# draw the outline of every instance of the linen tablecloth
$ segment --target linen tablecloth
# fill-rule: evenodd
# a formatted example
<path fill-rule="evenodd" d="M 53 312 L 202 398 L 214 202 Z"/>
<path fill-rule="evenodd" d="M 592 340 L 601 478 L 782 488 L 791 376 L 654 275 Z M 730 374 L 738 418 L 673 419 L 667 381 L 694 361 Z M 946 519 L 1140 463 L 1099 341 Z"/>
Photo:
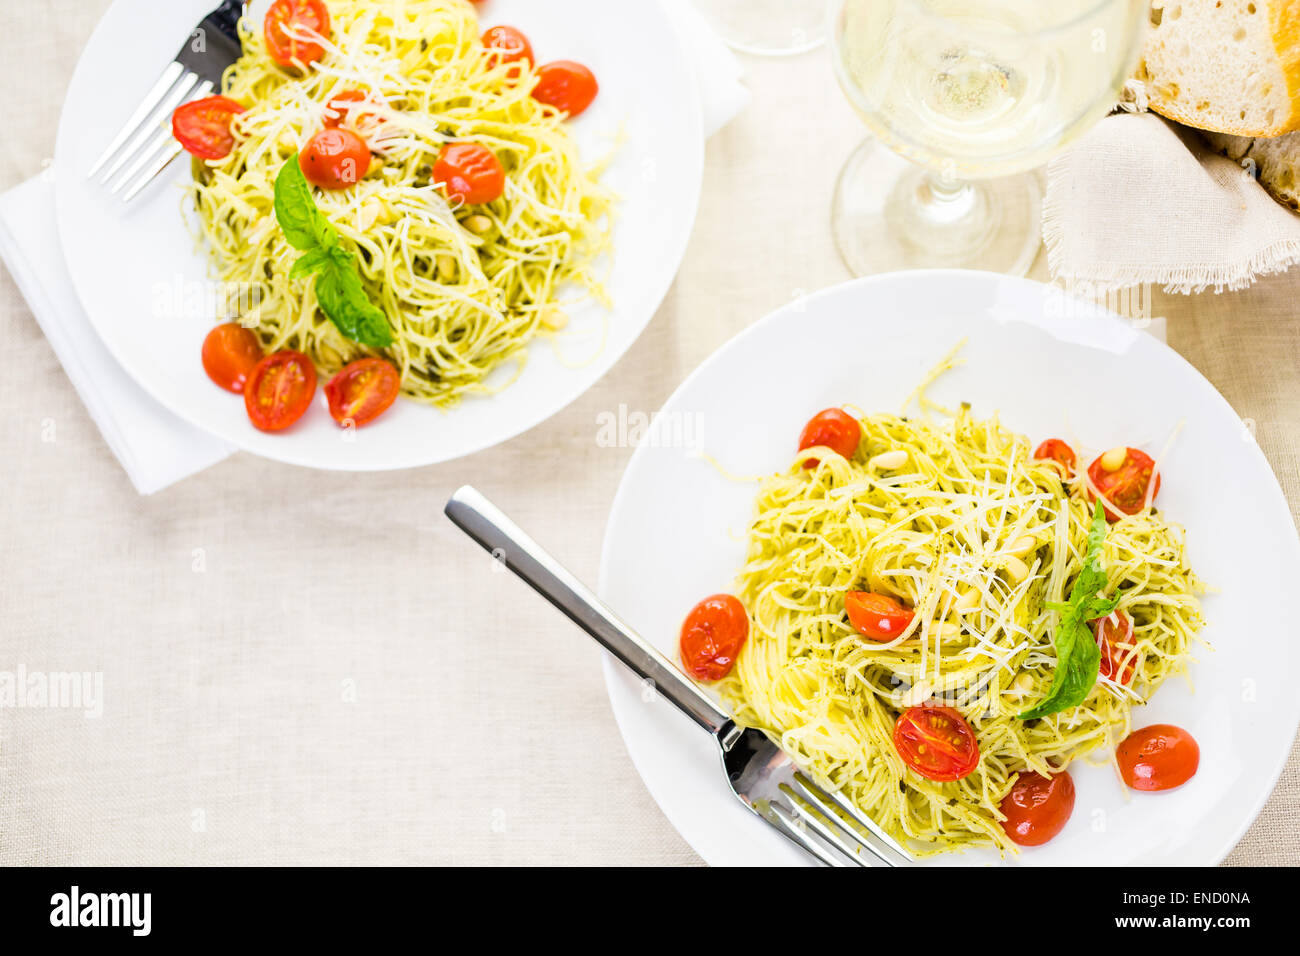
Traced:
<path fill-rule="evenodd" d="M 684 266 L 664 305 L 637 345 L 597 386 L 557 417 L 503 446 L 445 466 L 385 475 L 316 474 L 240 454 L 149 499 L 138 496 L 108 451 L 7 274 L 0 273 L 0 320 L 7 362 L 0 384 L 0 459 L 5 493 L 0 511 L 0 669 L 103 672 L 103 716 L 89 720 L 78 710 L 0 710 L 0 864 L 453 863 L 691 864 L 699 861 L 657 810 L 628 760 L 606 702 L 598 653 L 590 641 L 520 583 L 493 573 L 490 561 L 442 518 L 441 506 L 454 487 L 471 480 L 586 580 L 594 581 L 606 512 L 632 449 L 598 444 L 598 415 L 620 408 L 651 413 L 702 358 L 757 318 L 801 293 L 848 278 L 832 244 L 828 210 L 836 173 L 863 133 L 835 86 L 824 50 L 791 59 L 745 61 L 755 105 L 710 142 L 702 208 Z M 1168 318 L 1168 339 L 1249 419 L 1293 506 L 1300 502 L 1300 272 L 1228 296 L 1153 297 L 1152 310 Z M 11 108 L 0 147 L 0 190 L 38 173 L 52 154 L 58 112 L 72 64 L 108 0 L 0 4 L 0 71 Z M 1294 754 L 1277 792 L 1228 862 L 1300 864 L 1300 755 Z"/>

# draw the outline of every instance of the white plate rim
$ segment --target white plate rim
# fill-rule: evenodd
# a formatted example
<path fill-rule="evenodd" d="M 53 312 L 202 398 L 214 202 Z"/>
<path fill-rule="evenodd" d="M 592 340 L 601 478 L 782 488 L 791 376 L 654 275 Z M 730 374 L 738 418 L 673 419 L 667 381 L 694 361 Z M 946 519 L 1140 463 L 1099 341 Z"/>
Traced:
<path fill-rule="evenodd" d="M 710 371 L 726 352 L 772 323 L 814 301 L 872 285 L 921 278 L 942 281 L 949 277 L 968 278 L 975 277 L 997 283 L 1008 283 L 1063 295 L 1060 289 L 1038 281 L 976 270 L 954 269 L 903 270 L 858 278 L 826 287 L 770 312 L 732 337 L 707 356 L 671 393 L 660 408 L 668 408 L 678 395 Z M 687 834 L 695 828 L 683 822 L 678 801 L 666 798 L 660 779 L 650 772 L 630 736 L 631 731 L 625 719 L 627 669 L 609 653 L 602 652 L 602 669 L 607 697 L 627 753 L 652 799 L 684 840 L 710 865 L 726 864 L 709 846 Z M 652 452 L 651 442 L 645 442 L 635 450 L 624 470 L 608 513 L 603 539 L 597 581 L 597 595 L 606 600 L 613 571 L 611 567 L 610 531 L 622 510 L 631 506 L 628 479 L 643 458 Z M 1204 865 L 1218 865 L 1233 850 L 1258 817 L 1272 795 L 1289 761 L 1290 747 L 1280 749 L 1267 776 L 1268 786 L 1263 788 L 1242 820 L 1221 845 L 1210 849 Z M 1257 462 L 1272 479 L 1270 510 L 1283 513 L 1293 529 L 1291 564 L 1300 569 L 1300 541 L 1287 501 L 1270 463 L 1258 444 L 1252 443 Z M 1184 357 L 1166 343 L 1151 337 L 1150 345 L 1171 357 L 1230 414 L 1240 417 L 1214 385 Z M 1292 700 L 1289 728 L 1292 742 L 1300 731 L 1300 697 Z M 1106 314 L 1120 323 L 1124 319 L 1091 303 L 1069 297 L 1085 312 Z M 679 719 L 676 713 L 666 719 Z"/>

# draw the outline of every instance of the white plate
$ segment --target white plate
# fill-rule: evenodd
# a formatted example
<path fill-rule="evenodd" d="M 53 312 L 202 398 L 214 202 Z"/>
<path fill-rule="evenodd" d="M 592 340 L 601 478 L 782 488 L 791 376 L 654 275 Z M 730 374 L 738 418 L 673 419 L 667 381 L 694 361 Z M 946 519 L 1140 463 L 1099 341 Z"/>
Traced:
<path fill-rule="evenodd" d="M 1180 421 L 1185 424 L 1162 467 L 1161 511 L 1187 527 L 1189 556 L 1195 568 L 1221 592 L 1205 600 L 1209 649 L 1199 649 L 1191 669 L 1195 693 L 1179 678 L 1167 683 L 1134 718 L 1135 727 L 1166 721 L 1190 729 L 1201 746 L 1200 772 L 1188 785 L 1166 794 L 1128 794 L 1108 768 L 1072 768 L 1079 797 L 1067 829 L 1051 843 L 1006 862 L 1015 864 L 1213 864 L 1230 850 L 1264 804 L 1285 762 L 1300 719 L 1293 598 L 1300 586 L 1300 548 L 1287 503 L 1249 430 L 1212 386 L 1171 349 L 1126 324 L 1037 283 L 981 273 L 938 271 L 884 275 L 831 288 L 769 316 L 719 350 L 674 393 L 628 467 L 611 512 L 602 557 L 599 593 L 624 619 L 672 657 L 684 613 L 702 596 L 730 589 L 742 559 L 756 485 L 731 481 L 682 443 L 691 438 L 733 475 L 769 474 L 787 466 L 803 422 L 823 407 L 851 403 L 865 410 L 896 410 L 925 373 L 964 336 L 966 365 L 941 377 L 930 394 L 953 405 L 968 399 L 981 417 L 1000 411 L 1003 422 L 1034 440 L 1058 435 L 1091 452 L 1127 442 L 1158 452 Z M 634 763 L 668 819 L 710 864 L 802 864 L 801 854 L 737 803 L 724 782 L 713 741 L 664 702 L 646 702 L 641 685 L 613 660 L 606 660 L 606 680 L 615 715 Z M 996 863 L 995 852 L 941 856 L 937 863 Z"/>
<path fill-rule="evenodd" d="M 456 458 L 504 441 L 553 415 L 597 381 L 634 342 L 661 302 L 681 261 L 694 220 L 702 177 L 703 135 L 693 69 L 658 3 L 611 4 L 600 0 L 492 0 L 482 8 L 483 23 L 510 22 L 527 32 L 540 59 L 576 59 L 591 66 L 602 86 L 594 106 L 572 124 L 586 159 L 597 160 L 623 135 L 605 181 L 620 193 L 609 289 L 615 304 L 611 314 L 592 306 L 574 310 L 572 327 L 578 334 L 560 357 L 548 342 L 533 342 L 523 376 L 498 396 L 468 399 L 449 413 L 404 400 L 372 425 L 348 435 L 334 425 L 319 394 L 316 407 L 291 431 L 271 436 L 251 427 L 240 400 L 212 386 L 200 364 L 200 346 L 216 311 L 205 301 L 211 266 L 181 213 L 181 186 L 188 177 L 188 163 L 181 158 L 128 207 L 85 175 L 197 21 L 215 5 L 215 0 L 118 0 L 97 28 L 74 74 L 60 125 L 56 154 L 58 226 L 75 288 L 101 338 L 124 368 L 159 401 L 192 423 L 256 454 L 296 464 L 329 469 L 376 470 L 417 466 Z M 600 349 L 597 331 L 603 314 L 608 317 L 608 339 Z"/>

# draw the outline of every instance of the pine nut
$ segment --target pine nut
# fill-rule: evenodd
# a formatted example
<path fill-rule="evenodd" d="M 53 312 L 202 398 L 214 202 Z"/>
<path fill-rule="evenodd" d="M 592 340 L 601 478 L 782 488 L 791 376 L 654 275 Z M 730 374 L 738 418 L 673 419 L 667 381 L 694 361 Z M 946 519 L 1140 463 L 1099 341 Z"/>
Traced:
<path fill-rule="evenodd" d="M 1008 556 L 1004 558 L 1002 566 L 1014 584 L 1020 584 L 1029 576 L 1030 570 L 1028 566 L 1016 556 Z"/>
<path fill-rule="evenodd" d="M 1005 553 L 1015 556 L 1021 557 L 1035 550 L 1037 546 L 1037 540 L 1032 536 L 1022 536 L 1010 542 L 1005 549 Z"/>
<path fill-rule="evenodd" d="M 1023 697 L 1032 690 L 1033 680 L 1031 675 L 1027 672 L 1020 672 L 1005 692 L 1011 695 L 1018 697 Z"/>
<path fill-rule="evenodd" d="M 566 327 L 569 321 L 567 314 L 556 306 L 548 306 L 541 311 L 539 320 L 541 325 L 550 330 L 557 331 Z"/>
<path fill-rule="evenodd" d="M 492 221 L 488 216 L 477 214 L 468 217 L 462 221 L 462 226 L 469 231 L 477 235 L 484 235 L 492 229 Z"/>
<path fill-rule="evenodd" d="M 447 253 L 440 253 L 437 257 L 436 262 L 437 274 L 440 280 L 444 282 L 450 282 L 455 279 L 457 272 L 457 261 L 455 257 Z"/>
<path fill-rule="evenodd" d="M 959 623 L 952 621 L 943 621 L 932 629 L 942 638 L 955 637 L 961 633 L 961 627 Z"/>
<path fill-rule="evenodd" d="M 953 606 L 957 614 L 976 609 L 982 602 L 982 594 L 977 588 L 970 588 L 957 600 Z"/>
<path fill-rule="evenodd" d="M 877 470 L 887 471 L 896 470 L 907 464 L 909 458 L 907 450 L 894 450 L 878 454 L 869 460 L 868 467 Z"/>
<path fill-rule="evenodd" d="M 1123 446 L 1118 446 L 1111 449 L 1102 455 L 1099 462 L 1102 469 L 1108 472 L 1113 472 L 1121 467 L 1128 453 L 1127 447 Z"/>

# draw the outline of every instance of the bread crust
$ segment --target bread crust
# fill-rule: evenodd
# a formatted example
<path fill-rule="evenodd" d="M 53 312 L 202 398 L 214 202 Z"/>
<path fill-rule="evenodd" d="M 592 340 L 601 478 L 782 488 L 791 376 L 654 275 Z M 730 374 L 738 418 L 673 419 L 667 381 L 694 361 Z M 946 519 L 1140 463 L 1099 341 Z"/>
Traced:
<path fill-rule="evenodd" d="M 1266 4 L 1274 51 L 1282 70 L 1291 107 L 1289 114 L 1271 126 L 1259 127 L 1238 123 L 1211 124 L 1206 122 L 1205 113 L 1184 107 L 1179 101 L 1160 97 L 1157 84 L 1153 84 L 1149 90 L 1151 110 L 1183 125 L 1207 131 L 1241 136 L 1266 138 L 1279 136 L 1300 129 L 1300 4 L 1286 0 L 1257 0 L 1261 5 Z M 1144 61 L 1141 69 L 1147 69 Z"/>

